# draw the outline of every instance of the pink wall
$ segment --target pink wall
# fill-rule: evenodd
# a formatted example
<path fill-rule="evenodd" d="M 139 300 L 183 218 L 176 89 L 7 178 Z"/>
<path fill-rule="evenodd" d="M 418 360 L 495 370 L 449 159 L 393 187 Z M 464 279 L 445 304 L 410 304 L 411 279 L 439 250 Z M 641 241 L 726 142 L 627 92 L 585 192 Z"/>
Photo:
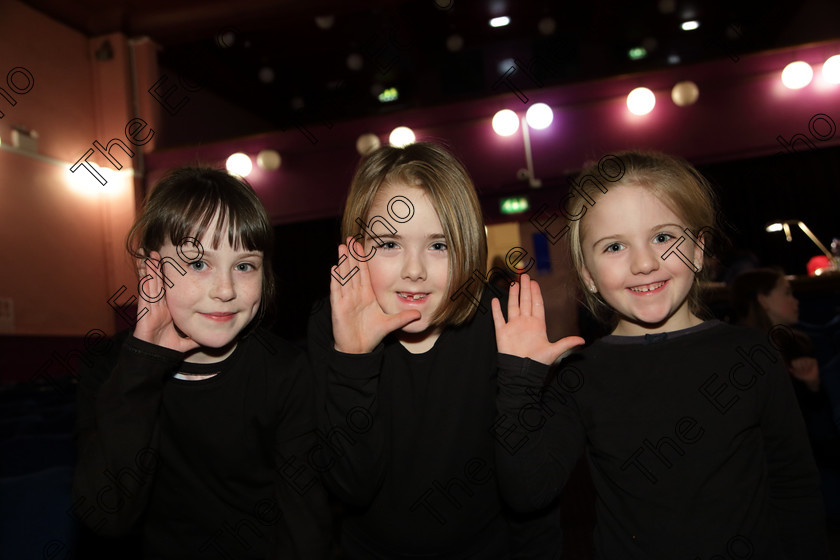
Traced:
<path fill-rule="evenodd" d="M 83 171 L 71 176 L 68 169 L 97 139 L 105 145 L 112 137 L 123 136 L 126 123 L 133 116 L 128 41 L 119 34 L 90 39 L 46 17 L 16 0 L 5 0 L 0 6 L 0 86 L 10 68 L 23 67 L 34 77 L 34 87 L 24 95 L 17 95 L 14 107 L 0 97 L 0 109 L 6 114 L 0 121 L 0 232 L 2 247 L 0 254 L 0 297 L 13 299 L 15 322 L 2 328 L 4 333 L 20 335 L 82 335 L 95 328 L 111 333 L 114 329 L 114 313 L 106 301 L 123 284 L 137 283 L 126 257 L 122 241 L 134 215 L 134 190 L 131 169 L 138 160 L 125 158 L 124 172 L 112 175 L 104 189 Z M 16 125 L 39 132 L 37 153 L 28 153 L 12 147 L 11 131 Z M 147 72 L 156 64 L 154 48 L 140 46 L 138 56 L 147 58 L 138 65 Z M 105 39 L 110 41 L 114 54 L 112 60 L 98 61 L 93 55 Z M 100 156 L 90 161 L 105 162 Z"/>
<path fill-rule="evenodd" d="M 713 62 L 562 87 L 535 88 L 521 72 L 514 73 L 513 80 L 532 102 L 545 102 L 555 110 L 555 121 L 547 130 L 531 132 L 536 174 L 548 190 L 562 186 L 564 175 L 579 168 L 585 160 L 599 157 L 604 153 L 632 147 L 661 149 L 701 163 L 771 154 L 782 150 L 775 137 L 807 133 L 809 120 L 815 113 L 824 113 L 840 123 L 840 85 L 823 83 L 819 73 L 823 60 L 840 52 L 840 40 L 742 57 L 736 63 L 726 57 Z M 522 190 L 514 172 L 525 165 L 521 135 L 504 138 L 493 134 L 489 123 L 495 112 L 506 107 L 522 113 L 528 106 L 509 91 L 492 98 L 339 123 L 331 129 L 316 123 L 307 130 L 318 141 L 314 144 L 299 129 L 151 154 L 148 159 L 150 182 L 169 167 L 199 161 L 222 165 L 229 154 L 242 150 L 254 157 L 261 148 L 274 148 L 282 154 L 283 166 L 274 173 L 257 169 L 248 179 L 261 194 L 276 224 L 337 215 L 341 204 L 358 157 L 354 147 L 357 136 L 372 131 L 385 142 L 391 129 L 401 124 L 413 127 L 419 139 L 439 139 L 449 144 L 463 158 L 483 196 Z M 779 76 L 785 65 L 800 58 L 813 64 L 816 76 L 808 87 L 794 91 L 782 87 Z M 627 111 L 624 98 L 631 89 L 643 85 L 653 90 L 657 97 L 656 108 L 647 116 L 637 117 Z M 697 104 L 679 108 L 670 100 L 670 89 L 677 80 L 693 79 L 701 90 Z M 840 145 L 840 134 L 817 145 Z"/>

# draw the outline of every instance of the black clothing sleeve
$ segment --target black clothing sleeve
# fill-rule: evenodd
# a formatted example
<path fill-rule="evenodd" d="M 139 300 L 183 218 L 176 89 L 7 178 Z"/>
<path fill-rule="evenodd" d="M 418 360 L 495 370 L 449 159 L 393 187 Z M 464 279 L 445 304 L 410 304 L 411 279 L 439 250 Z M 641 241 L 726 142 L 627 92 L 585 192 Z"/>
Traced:
<path fill-rule="evenodd" d="M 182 360 L 182 353 L 156 346 L 122 334 L 106 356 L 94 359 L 94 366 L 81 371 L 77 396 L 77 413 L 76 436 L 78 460 L 74 476 L 74 506 L 82 521 L 101 536 L 116 536 L 126 534 L 134 527 L 146 509 L 159 456 L 160 432 L 160 410 L 164 378 L 174 372 Z"/>
<path fill-rule="evenodd" d="M 497 398 L 498 417 L 496 427 L 496 456 L 501 494 L 511 508 L 521 513 L 537 511 L 547 507 L 558 497 L 584 449 L 585 430 L 579 418 L 574 396 L 560 386 L 558 375 L 549 380 L 551 368 L 539 362 L 506 354 L 498 354 L 499 390 Z"/>
<path fill-rule="evenodd" d="M 368 505 L 379 490 L 384 474 L 385 438 L 377 400 L 377 393 L 383 358 L 383 343 L 369 354 L 347 354 L 335 350 L 331 321 L 330 307 L 328 301 L 320 312 L 310 316 L 308 343 L 316 384 L 316 400 L 319 443 L 316 448 L 316 460 L 328 488 L 343 502 L 360 507 Z"/>

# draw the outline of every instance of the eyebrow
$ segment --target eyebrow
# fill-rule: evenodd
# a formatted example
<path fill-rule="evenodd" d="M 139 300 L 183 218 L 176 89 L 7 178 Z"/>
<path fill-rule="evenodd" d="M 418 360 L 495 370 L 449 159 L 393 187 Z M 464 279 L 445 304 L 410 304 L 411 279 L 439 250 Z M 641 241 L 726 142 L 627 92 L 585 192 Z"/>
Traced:
<path fill-rule="evenodd" d="M 387 233 L 381 234 L 375 234 L 375 233 L 367 238 L 371 239 L 376 238 L 385 239 L 389 239 L 402 240 L 403 236 L 398 233 L 396 234 L 391 234 Z M 445 241 L 446 237 L 443 233 L 434 233 L 426 236 L 426 239 L 433 240 L 444 239 Z"/>

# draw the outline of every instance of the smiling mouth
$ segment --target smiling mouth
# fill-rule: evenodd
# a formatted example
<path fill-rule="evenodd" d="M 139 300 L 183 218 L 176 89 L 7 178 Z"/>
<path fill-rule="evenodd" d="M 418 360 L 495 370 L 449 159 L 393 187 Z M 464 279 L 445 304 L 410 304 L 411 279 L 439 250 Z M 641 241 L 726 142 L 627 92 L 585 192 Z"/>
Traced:
<path fill-rule="evenodd" d="M 237 314 L 234 312 L 227 312 L 225 313 L 199 313 L 202 315 L 212 320 L 217 321 L 226 321 L 231 319 Z"/>
<path fill-rule="evenodd" d="M 628 289 L 636 293 L 646 293 L 651 292 L 657 290 L 667 283 L 663 281 L 646 285 L 629 288 Z"/>
<path fill-rule="evenodd" d="M 408 301 L 421 301 L 425 299 L 430 293 L 421 293 L 401 292 L 397 292 L 397 295 L 402 299 Z"/>

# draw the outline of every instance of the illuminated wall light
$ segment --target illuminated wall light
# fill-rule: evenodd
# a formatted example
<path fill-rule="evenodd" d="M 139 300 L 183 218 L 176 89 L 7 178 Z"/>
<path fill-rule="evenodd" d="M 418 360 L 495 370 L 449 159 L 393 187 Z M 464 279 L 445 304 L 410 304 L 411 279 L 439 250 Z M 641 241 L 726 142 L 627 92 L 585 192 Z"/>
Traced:
<path fill-rule="evenodd" d="M 391 146 L 398 147 L 404 147 L 415 142 L 416 141 L 416 137 L 413 131 L 409 127 L 401 126 L 394 129 L 389 136 L 389 142 Z"/>
<path fill-rule="evenodd" d="M 271 171 L 277 170 L 281 165 L 282 160 L 280 155 L 276 150 L 267 149 L 259 152 L 257 156 L 257 164 L 261 169 Z"/>
<path fill-rule="evenodd" d="M 510 24 L 510 18 L 506 16 L 500 16 L 502 17 L 497 17 L 490 19 L 489 23 L 491 27 L 502 27 L 506 26 Z"/>
<path fill-rule="evenodd" d="M 501 136 L 509 136 L 515 133 L 519 127 L 519 118 L 514 111 L 508 109 L 504 109 L 497 112 L 492 119 L 492 127 L 495 133 Z"/>
<path fill-rule="evenodd" d="M 359 136 L 356 143 L 356 147 L 357 151 L 361 156 L 365 156 L 371 153 L 380 147 L 381 143 L 379 138 L 377 135 L 370 133 L 366 133 Z"/>
<path fill-rule="evenodd" d="M 226 159 L 226 169 L 230 174 L 242 177 L 247 177 L 251 172 L 253 167 L 252 162 L 249 156 L 243 153 L 234 153 Z"/>
<path fill-rule="evenodd" d="M 547 104 L 541 103 L 535 103 L 526 111 L 526 121 L 529 126 L 534 129 L 541 130 L 547 128 L 553 120 L 553 113 L 551 108 Z"/>
<path fill-rule="evenodd" d="M 637 60 L 645 58 L 647 55 L 647 50 L 643 47 L 633 47 L 628 52 L 628 58 L 632 60 Z"/>
<path fill-rule="evenodd" d="M 121 172 L 108 168 L 103 168 L 93 162 L 88 162 L 103 178 L 107 183 L 104 185 L 100 184 L 91 174 L 74 172 L 70 171 L 70 165 L 64 171 L 65 180 L 70 189 L 80 194 L 90 197 L 96 197 L 102 195 L 114 195 L 120 190 L 119 186 L 121 181 Z"/>
<path fill-rule="evenodd" d="M 694 20 L 688 20 L 690 21 L 686 21 L 681 24 L 681 29 L 685 31 L 690 31 L 698 29 L 700 25 L 698 21 Z"/>
<path fill-rule="evenodd" d="M 642 87 L 634 89 L 628 94 L 626 103 L 629 111 L 636 115 L 644 115 L 652 111 L 655 105 L 655 95 L 650 89 Z"/>
<path fill-rule="evenodd" d="M 671 92 L 671 96 L 672 100 L 676 105 L 681 107 L 691 105 L 695 103 L 699 97 L 699 88 L 693 81 L 681 81 L 674 85 Z"/>
<path fill-rule="evenodd" d="M 527 211 L 530 207 L 529 201 L 527 197 L 508 197 L 500 200 L 500 212 L 503 214 L 515 214 Z"/>
<path fill-rule="evenodd" d="M 809 64 L 803 61 L 796 61 L 787 65 L 782 72 L 781 80 L 784 85 L 790 89 L 800 89 L 806 86 L 812 81 L 813 75 L 813 70 Z"/>
<path fill-rule="evenodd" d="M 825 81 L 829 83 L 836 84 L 840 83 L 840 55 L 834 55 L 826 60 L 822 68 L 822 74 Z"/>
<path fill-rule="evenodd" d="M 383 90 L 378 96 L 378 100 L 383 103 L 393 102 L 399 98 L 399 94 L 397 88 L 392 87 Z"/>

